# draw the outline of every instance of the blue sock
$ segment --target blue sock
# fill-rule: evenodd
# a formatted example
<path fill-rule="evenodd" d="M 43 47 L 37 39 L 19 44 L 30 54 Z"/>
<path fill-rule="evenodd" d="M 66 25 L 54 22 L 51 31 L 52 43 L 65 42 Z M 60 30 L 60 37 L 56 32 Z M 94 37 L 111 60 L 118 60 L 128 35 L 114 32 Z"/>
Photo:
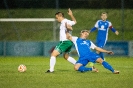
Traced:
<path fill-rule="evenodd" d="M 83 66 L 80 66 L 78 70 L 79 71 L 84 72 L 88 71 L 92 71 L 92 68 L 88 68 Z"/>
<path fill-rule="evenodd" d="M 104 60 L 104 56 L 102 52 L 99 53 L 99 54 L 102 59 Z"/>
<path fill-rule="evenodd" d="M 113 72 L 114 72 L 114 70 L 111 65 L 104 61 L 103 61 L 102 65 L 107 69 Z"/>

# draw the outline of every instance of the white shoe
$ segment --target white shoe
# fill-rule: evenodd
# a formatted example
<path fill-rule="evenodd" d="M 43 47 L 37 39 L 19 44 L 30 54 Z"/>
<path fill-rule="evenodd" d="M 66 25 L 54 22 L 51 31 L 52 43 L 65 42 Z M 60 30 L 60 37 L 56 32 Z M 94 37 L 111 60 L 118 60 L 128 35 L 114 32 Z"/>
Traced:
<path fill-rule="evenodd" d="M 112 72 L 115 74 L 119 74 L 119 71 L 114 70 L 116 71 Z"/>
<path fill-rule="evenodd" d="M 93 65 L 92 70 L 94 72 L 99 72 L 98 69 L 96 69 Z"/>

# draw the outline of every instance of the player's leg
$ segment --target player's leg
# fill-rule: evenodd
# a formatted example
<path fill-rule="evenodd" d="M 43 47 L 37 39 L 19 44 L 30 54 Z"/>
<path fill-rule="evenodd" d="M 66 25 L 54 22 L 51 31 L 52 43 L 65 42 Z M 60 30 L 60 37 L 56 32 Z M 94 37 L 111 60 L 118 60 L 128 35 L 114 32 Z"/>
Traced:
<path fill-rule="evenodd" d="M 77 71 L 84 72 L 88 71 L 92 71 L 92 68 L 88 68 L 84 66 L 80 63 L 76 63 L 74 67 L 75 70 Z"/>
<path fill-rule="evenodd" d="M 84 67 L 88 64 L 88 60 L 84 59 L 85 60 L 78 60 L 75 65 L 74 68 L 76 71 L 84 72 L 91 71 L 98 72 L 98 70 L 96 69 L 91 68 L 93 67 L 88 68 L 90 67 Z"/>
<path fill-rule="evenodd" d="M 51 55 L 50 60 L 50 69 L 46 71 L 48 72 L 46 73 L 50 72 L 54 72 L 54 67 L 56 63 L 56 58 L 60 53 L 56 50 L 54 50 Z"/>
<path fill-rule="evenodd" d="M 101 40 L 97 35 L 96 44 L 98 47 L 101 45 Z M 94 63 L 90 61 L 89 64 L 89 66 L 94 67 Z M 99 55 L 100 53 L 101 52 L 97 51 L 96 52 L 101 58 L 101 55 Z"/>
<path fill-rule="evenodd" d="M 76 61 L 73 57 L 69 56 L 69 53 L 64 53 L 64 55 L 63 55 L 66 60 L 73 64 L 77 63 L 76 62 Z"/>
<path fill-rule="evenodd" d="M 61 47 L 63 52 L 64 52 L 64 55 L 63 55 L 66 60 L 73 64 L 77 63 L 76 62 L 76 61 L 73 57 L 69 56 L 69 54 L 73 45 L 72 41 L 68 40 L 69 41 L 64 41 L 64 45 Z"/>
<path fill-rule="evenodd" d="M 46 71 L 46 73 L 53 72 L 54 72 L 54 68 L 56 63 L 56 57 L 61 53 L 60 46 L 62 43 L 60 42 L 55 48 L 51 54 L 50 61 L 50 69 Z"/>
<path fill-rule="evenodd" d="M 100 57 L 104 60 L 105 60 L 103 52 L 96 51 L 97 55 L 98 53 Z M 100 46 L 100 48 L 101 48 L 101 47 Z"/>
<path fill-rule="evenodd" d="M 54 67 L 56 62 L 56 57 L 60 54 L 67 51 L 68 49 L 69 51 L 69 46 L 71 48 L 73 44 L 72 42 L 68 40 L 69 41 L 61 41 L 55 48 L 51 55 L 50 62 L 50 69 L 46 72 L 53 72 L 54 71 Z M 70 57 L 71 58 L 67 57 L 70 59 L 74 59 Z M 74 61 L 73 63 L 75 63 Z"/>
<path fill-rule="evenodd" d="M 115 74 L 119 74 L 119 71 L 114 70 L 114 69 L 109 63 L 105 61 L 101 58 L 97 58 L 96 62 L 101 63 L 105 68 L 109 70 L 113 73 Z"/>
<path fill-rule="evenodd" d="M 98 47 L 103 48 L 104 47 L 106 43 L 106 39 L 102 38 L 104 39 L 98 39 L 97 42 L 96 42 Z M 96 51 L 97 55 L 98 53 L 100 57 L 104 60 L 105 60 L 104 57 L 104 53 L 102 52 Z"/>

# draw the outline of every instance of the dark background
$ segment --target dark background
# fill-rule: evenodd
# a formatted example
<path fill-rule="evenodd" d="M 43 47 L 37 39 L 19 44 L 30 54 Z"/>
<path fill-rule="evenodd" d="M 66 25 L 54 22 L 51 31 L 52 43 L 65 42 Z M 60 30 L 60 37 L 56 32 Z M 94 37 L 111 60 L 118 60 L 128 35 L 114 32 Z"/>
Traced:
<path fill-rule="evenodd" d="M 0 9 L 4 9 L 6 8 L 6 4 L 10 9 L 21 8 L 69 8 L 67 7 L 76 8 L 74 9 L 79 8 L 84 8 L 99 9 L 104 8 L 109 9 L 113 8 L 111 9 L 120 9 L 123 2 L 124 2 L 124 8 L 131 9 L 133 8 L 132 3 L 133 5 L 133 0 L 2 0 L 2 2 L 0 4 Z"/>

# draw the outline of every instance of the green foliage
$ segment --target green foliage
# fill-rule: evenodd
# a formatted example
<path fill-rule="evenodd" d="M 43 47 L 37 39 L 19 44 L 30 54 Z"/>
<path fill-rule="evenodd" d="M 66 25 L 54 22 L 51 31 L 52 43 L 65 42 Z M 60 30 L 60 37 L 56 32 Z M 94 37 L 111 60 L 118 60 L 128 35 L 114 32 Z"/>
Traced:
<path fill-rule="evenodd" d="M 115 69 L 120 70 L 120 74 L 113 74 L 109 71 L 108 70 L 103 68 L 103 66 L 99 64 L 95 64 L 95 67 L 99 69 L 99 73 L 90 72 L 82 73 L 75 71 L 74 72 L 73 65 L 67 62 L 67 61 L 60 57 L 58 57 L 57 62 L 55 68 L 55 72 L 53 73 L 45 73 L 46 69 L 47 71 L 49 67 L 49 58 L 45 57 L 0 57 L 0 63 L 1 61 L 0 68 L 0 87 L 3 88 L 132 88 L 133 84 L 132 85 L 133 79 L 133 74 L 132 76 L 133 70 L 133 65 L 132 60 L 133 58 L 125 57 L 106 57 L 106 61 L 110 63 Z M 27 67 L 27 71 L 23 73 L 21 73 L 17 71 L 17 66 L 18 68 L 19 64 L 25 64 Z"/>
<path fill-rule="evenodd" d="M 100 20 L 100 14 L 103 12 L 107 12 L 108 14 L 108 20 L 112 22 L 114 28 L 119 31 L 119 35 L 117 36 L 111 31 L 109 31 L 109 36 L 108 40 L 110 41 L 115 40 L 124 40 L 128 41 L 133 39 L 133 34 L 132 36 L 133 30 L 133 24 L 132 26 L 133 20 L 131 19 L 133 16 L 133 10 L 131 9 L 125 9 L 124 12 L 124 21 L 122 24 L 122 11 L 119 9 L 72 9 L 74 15 L 77 20 L 77 23 L 74 27 L 73 25 L 74 30 L 73 31 L 73 35 L 78 36 L 81 30 L 86 29 L 90 30 L 94 25 L 99 18 Z M 52 23 L 34 22 L 36 23 L 30 22 L 32 23 L 26 23 L 20 22 L 16 23 L 16 22 L 5 23 L 0 22 L 0 32 L 1 30 L 0 40 L 25 40 L 44 41 L 52 41 L 53 39 L 53 32 L 52 34 L 53 25 Z M 0 18 L 6 18 L 10 17 L 14 18 L 54 18 L 55 16 L 56 10 L 54 9 L 12 9 L 8 11 L 6 10 L 0 10 Z M 92 33 L 91 33 L 89 37 L 89 39 L 93 40 L 95 41 L 97 33 L 96 31 Z M 59 11 L 63 12 L 64 13 L 66 18 L 70 19 L 70 18 L 67 14 L 67 9 L 60 9 Z M 58 35 L 59 29 L 57 26 L 56 35 L 57 40 L 59 38 Z M 10 16 L 9 15 L 10 13 Z"/>

